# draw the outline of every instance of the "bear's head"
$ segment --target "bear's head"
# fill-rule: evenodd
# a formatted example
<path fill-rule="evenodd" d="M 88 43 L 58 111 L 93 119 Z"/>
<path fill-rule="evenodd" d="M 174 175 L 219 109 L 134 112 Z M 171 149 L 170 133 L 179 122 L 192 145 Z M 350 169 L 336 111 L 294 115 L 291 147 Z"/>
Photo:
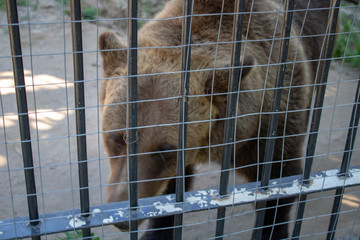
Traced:
<path fill-rule="evenodd" d="M 176 176 L 176 167 L 179 136 L 179 126 L 180 102 L 184 100 L 181 95 L 181 49 L 168 49 L 140 47 L 138 51 L 138 73 L 137 77 L 138 89 L 137 114 L 138 124 L 137 132 L 138 160 L 138 194 L 139 198 L 155 196 L 166 193 L 168 182 Z M 128 142 L 126 132 L 127 126 L 128 101 L 127 90 L 128 86 L 127 61 L 127 49 L 114 32 L 104 32 L 99 39 L 99 46 L 103 60 L 104 79 L 102 85 L 100 100 L 102 107 L 102 123 L 104 143 L 110 159 L 111 170 L 107 192 L 107 202 L 115 202 L 128 200 L 128 181 L 127 144 L 133 144 Z M 213 97 L 211 93 L 218 92 L 227 92 L 229 69 L 215 71 L 207 68 L 212 65 L 214 60 L 199 53 L 194 49 L 191 60 L 192 71 L 190 75 L 190 91 L 188 99 L 188 119 L 186 137 L 186 167 L 209 159 L 209 144 L 221 143 L 223 135 L 222 126 L 223 121 L 218 119 L 225 117 L 226 94 L 221 94 L 217 97 Z M 244 65 L 250 66 L 254 64 L 254 59 L 250 56 L 245 58 Z M 250 71 L 251 67 L 243 69 L 241 77 L 245 78 Z M 126 229 L 128 224 L 118 224 L 120 228 Z M 207 69 L 203 71 L 195 71 L 198 69 Z M 221 150 L 221 146 L 217 148 Z"/>

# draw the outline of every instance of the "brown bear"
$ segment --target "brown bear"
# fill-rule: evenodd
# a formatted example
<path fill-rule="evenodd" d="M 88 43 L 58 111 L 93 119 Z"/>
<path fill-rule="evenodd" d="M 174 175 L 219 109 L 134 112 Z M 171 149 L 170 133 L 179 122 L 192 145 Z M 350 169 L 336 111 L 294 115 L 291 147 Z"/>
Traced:
<path fill-rule="evenodd" d="M 140 198 L 173 193 L 175 188 L 176 165 L 177 157 L 176 151 L 178 144 L 178 128 L 181 84 L 181 52 L 183 0 L 170 0 L 161 12 L 157 14 L 154 21 L 149 21 L 138 32 L 138 130 L 137 134 L 138 154 L 138 172 L 139 180 L 149 180 L 138 183 L 138 194 Z M 188 106 L 188 120 L 186 144 L 186 174 L 191 176 L 195 164 L 210 161 L 221 162 L 229 76 L 231 65 L 232 36 L 235 0 L 194 0 L 193 6 L 190 86 Z M 249 181 L 258 181 L 261 174 L 268 125 L 277 74 L 282 30 L 284 29 L 283 7 L 277 0 L 246 0 L 243 26 L 241 59 L 243 67 L 239 87 L 234 150 L 232 158 L 232 167 Z M 316 79 L 320 55 L 323 48 L 323 35 L 326 31 L 330 0 L 296 0 L 292 27 L 281 104 L 271 178 L 278 178 L 302 173 L 301 160 L 303 153 L 303 144 L 307 129 L 310 105 Z M 99 39 L 99 46 L 103 60 L 104 79 L 101 88 L 100 99 L 102 107 L 102 123 L 104 143 L 110 159 L 111 172 L 107 194 L 108 202 L 128 201 L 126 148 L 127 142 L 125 131 L 127 124 L 126 109 L 127 93 L 127 52 L 126 47 L 114 32 L 104 32 Z M 267 202 L 267 207 L 262 239 L 282 239 L 288 236 L 288 227 L 290 204 L 294 199 L 286 199 Z M 166 229 L 146 232 L 141 239 L 172 239 L 172 231 L 173 216 L 150 220 L 150 227 Z M 116 224 L 121 229 L 128 229 L 128 223 Z M 191 178 L 186 178 L 186 189 L 189 189 Z"/>

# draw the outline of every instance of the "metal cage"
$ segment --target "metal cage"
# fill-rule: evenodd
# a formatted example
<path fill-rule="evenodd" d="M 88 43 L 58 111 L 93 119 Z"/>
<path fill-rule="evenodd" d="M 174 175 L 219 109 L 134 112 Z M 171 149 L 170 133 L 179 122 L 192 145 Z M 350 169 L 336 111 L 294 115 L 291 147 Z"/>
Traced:
<path fill-rule="evenodd" d="M 138 176 L 137 167 L 137 74 L 137 42 L 138 20 L 138 0 L 128 0 L 128 18 L 119 19 L 128 22 L 128 64 L 127 68 L 129 85 L 128 94 L 129 113 L 127 134 L 130 142 L 135 142 L 128 145 L 129 165 L 129 201 L 105 204 L 101 197 L 101 204 L 90 204 L 92 188 L 100 188 L 100 196 L 105 183 L 88 184 L 92 177 L 88 172 L 88 165 L 92 164 L 100 168 L 105 157 L 97 156 L 88 158 L 89 142 L 93 141 L 94 145 L 100 145 L 99 102 L 90 106 L 85 104 L 85 85 L 89 82 L 96 84 L 97 90 L 100 77 L 85 79 L 83 54 L 97 54 L 99 49 L 92 50 L 84 49 L 82 24 L 97 23 L 101 20 L 82 20 L 81 0 L 73 0 L 69 2 L 71 20 L 62 19 L 52 22 L 35 22 L 19 20 L 17 1 L 6 0 L 7 23 L 1 23 L 1 27 L 8 28 L 10 55 L 1 53 L 1 61 L 12 61 L 14 85 L 2 88 L 0 97 L 1 103 L 2 132 L 0 153 L 5 162 L 0 169 L 0 173 L 7 182 L 1 188 L 4 193 L 0 195 L 0 201 L 9 202 L 11 210 L 11 216 L 1 214 L 0 229 L 0 239 L 34 238 L 39 239 L 43 236 L 49 237 L 56 233 L 78 230 L 82 230 L 82 238 L 89 238 L 106 235 L 103 230 L 93 235 L 91 229 L 121 222 L 130 222 L 130 239 L 138 239 L 138 234 L 146 230 L 139 230 L 137 221 L 162 216 L 175 215 L 174 233 L 175 239 L 184 239 L 184 215 L 190 212 L 217 210 L 217 216 L 211 221 L 217 226 L 206 235 L 216 239 L 235 236 L 235 233 L 224 233 L 226 223 L 233 217 L 226 214 L 226 210 L 243 204 L 257 203 L 255 224 L 253 239 L 260 239 L 264 218 L 263 210 L 267 200 L 277 200 L 284 197 L 296 196 L 300 198 L 295 202 L 296 212 L 293 222 L 292 239 L 307 237 L 311 239 L 320 238 L 335 239 L 339 217 L 347 211 L 341 211 L 344 195 L 348 189 L 352 189 L 354 194 L 359 196 L 360 166 L 351 164 L 351 156 L 359 150 L 356 139 L 359 120 L 360 78 L 344 80 L 340 76 L 337 82 L 328 83 L 330 65 L 334 59 L 343 65 L 345 56 L 337 58 L 332 56 L 336 36 L 344 33 L 336 33 L 340 9 L 355 9 L 357 15 L 360 6 L 342 6 L 340 0 L 332 1 L 323 54 L 319 61 L 324 65 L 319 75 L 311 112 L 303 174 L 279 179 L 270 179 L 270 171 L 274 152 L 279 111 L 289 44 L 295 0 L 286 0 L 284 12 L 284 26 L 278 76 L 276 84 L 266 144 L 266 151 L 262 174 L 257 182 L 229 186 L 229 179 L 233 170 L 230 165 L 234 135 L 239 74 L 241 70 L 240 62 L 243 25 L 244 0 L 235 0 L 231 76 L 229 82 L 222 162 L 218 187 L 187 192 L 184 187 L 185 183 L 186 136 L 188 121 L 188 106 L 192 39 L 191 30 L 193 0 L 184 0 L 184 9 L 182 21 L 182 42 L 181 91 L 178 98 L 180 108 L 178 128 L 179 134 L 177 158 L 176 193 L 148 198 L 138 198 L 137 191 Z M 29 116 L 36 119 L 42 112 L 32 105 L 29 112 L 29 90 L 34 96 L 37 83 L 25 81 L 26 71 L 23 62 L 24 58 L 31 61 L 31 68 L 36 67 L 31 58 L 54 55 L 63 56 L 65 69 L 68 55 L 73 57 L 73 67 L 67 66 L 73 73 L 73 81 L 66 81 L 64 87 L 73 84 L 74 97 L 69 97 L 66 89 L 66 100 L 73 99 L 74 104 L 63 104 L 63 110 L 49 110 L 48 112 L 64 111 L 67 115 L 67 122 L 75 121 L 72 128 L 68 127 L 67 136 L 52 137 L 40 138 L 37 121 L 35 126 Z M 74 173 L 78 180 L 71 189 L 46 191 L 37 182 L 56 180 L 57 179 L 43 179 L 41 172 L 46 170 L 40 159 L 49 157 L 40 155 L 39 145 L 47 141 L 55 141 L 63 138 L 62 144 L 68 149 L 73 143 L 77 152 L 76 161 L 53 164 L 54 168 L 69 166 L 69 179 Z M 64 47 L 62 52 L 38 54 L 31 52 L 23 54 L 21 28 L 28 28 L 31 44 L 31 26 L 57 23 L 64 30 Z M 301 231 L 308 202 L 313 201 L 312 194 L 330 192 L 330 196 L 321 196 L 315 199 L 326 198 L 334 203 L 325 216 L 328 223 L 328 230 L 319 234 L 302 235 Z M 340 84 L 351 84 L 352 88 L 357 84 L 354 103 L 323 105 L 328 85 L 335 86 L 338 91 Z M 330 134 L 337 131 L 347 131 L 344 150 L 340 151 L 328 149 L 327 153 L 317 153 L 316 148 L 319 134 Z M 319 128 L 323 111 L 334 111 L 343 106 L 352 108 L 352 114 L 346 114 L 348 127 L 336 128 L 332 125 L 326 130 Z M 69 192 L 72 196 L 72 208 L 59 211 L 50 210 L 44 206 L 44 195 L 64 193 Z M 342 154 L 342 159 L 337 168 L 313 172 L 312 167 L 315 158 L 328 157 Z M 353 209 L 348 211 L 355 215 L 352 226 L 344 230 L 350 232 L 356 238 L 360 237 L 359 227 L 360 199 L 356 198 Z M 15 140 L 7 134 L 9 126 L 7 119 L 16 117 L 20 139 Z M 21 145 L 22 166 L 12 164 L 12 144 Z M 19 193 L 12 189 L 18 182 L 13 175 L 16 171 L 24 171 L 24 178 L 19 181 L 26 186 L 26 193 Z M 94 111 L 97 116 L 94 120 L 97 131 L 87 131 L 86 111 Z M 28 216 L 18 216 L 15 201 L 22 199 L 23 206 L 27 197 Z M 7 104 L 15 104 L 15 97 L 10 100 L 4 91 L 10 89 L 16 90 L 12 94 L 16 96 L 17 114 L 7 110 Z M 72 51 L 65 45 L 65 28 L 71 27 Z M 71 172 L 77 163 L 78 174 Z M 69 121 L 69 110 L 75 114 Z M 353 22 L 359 21 L 358 16 L 354 15 Z M 53 97 L 50 92 L 48 98 L 51 102 Z M 358 33 L 360 29 L 346 33 Z M 75 193 L 81 197 L 75 201 Z M 26 1 L 28 12 L 30 2 Z M 72 184 L 77 181 L 71 178 Z M 51 87 L 53 83 L 45 83 Z M 96 37 L 100 34 L 97 29 Z M 319 214 L 313 218 L 320 218 Z"/>

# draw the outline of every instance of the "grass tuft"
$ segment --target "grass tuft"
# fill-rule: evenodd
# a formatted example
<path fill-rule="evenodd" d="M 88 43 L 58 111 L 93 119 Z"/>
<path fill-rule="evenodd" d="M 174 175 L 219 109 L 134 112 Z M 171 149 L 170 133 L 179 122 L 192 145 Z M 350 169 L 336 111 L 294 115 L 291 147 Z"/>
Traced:
<path fill-rule="evenodd" d="M 67 232 L 63 233 L 66 235 L 63 237 L 56 237 L 55 240 L 66 240 L 79 239 L 83 239 L 82 232 L 83 231 L 78 230 L 77 231 Z M 98 237 L 94 237 L 90 239 L 94 240 L 100 240 L 100 238 Z M 94 233 L 92 233 L 91 236 L 94 236 Z"/>
<path fill-rule="evenodd" d="M 39 0 L 17 0 L 17 5 L 20 7 L 26 7 L 27 5 L 27 1 L 28 3 L 30 8 L 34 9 L 32 10 L 37 10 L 37 9 L 39 5 Z M 7 9 L 5 9 L 6 7 L 5 0 L 0 0 L 0 9 L 1 11 L 5 11 Z"/>
<path fill-rule="evenodd" d="M 92 20 L 96 19 L 97 13 L 97 12 L 96 8 L 92 7 L 85 7 L 87 8 L 83 8 L 82 11 L 83 18 L 86 20 Z"/>
<path fill-rule="evenodd" d="M 359 42 L 360 36 L 360 21 L 356 19 L 357 16 L 351 15 L 347 15 L 341 12 L 341 19 L 342 29 L 340 33 L 337 38 L 337 41 L 335 47 L 334 53 L 334 57 L 344 57 L 344 61 L 351 64 L 356 67 L 360 67 L 360 40 Z"/>

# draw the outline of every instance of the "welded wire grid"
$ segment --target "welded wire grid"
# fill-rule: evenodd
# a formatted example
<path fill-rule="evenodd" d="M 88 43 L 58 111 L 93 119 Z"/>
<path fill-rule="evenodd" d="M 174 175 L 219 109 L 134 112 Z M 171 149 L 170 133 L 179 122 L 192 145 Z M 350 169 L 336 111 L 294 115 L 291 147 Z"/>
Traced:
<path fill-rule="evenodd" d="M 179 239 L 247 239 L 260 237 L 263 219 L 259 191 L 269 191 L 269 198 L 279 201 L 278 188 L 288 189 L 287 195 L 298 196 L 300 200 L 293 203 L 290 224 L 290 235 L 295 239 L 360 239 L 360 180 L 359 141 L 356 137 L 359 118 L 359 61 L 347 61 L 360 58 L 359 53 L 354 52 L 352 39 L 360 34 L 360 13 L 359 5 L 333 0 L 328 21 L 328 34 L 322 46 L 322 65 L 318 70 L 318 82 L 313 85 L 313 102 L 306 141 L 307 147 L 303 176 L 287 177 L 270 181 L 270 173 L 265 170 L 256 179 L 262 182 L 247 184 L 236 175 L 231 165 L 234 144 L 257 139 L 236 139 L 236 124 L 239 83 L 244 68 L 240 68 L 247 42 L 256 41 L 268 41 L 272 39 L 244 39 L 240 32 L 249 28 L 243 21 L 244 14 L 235 14 L 252 1 L 235 0 L 234 13 L 223 13 L 224 3 L 219 11 L 220 23 L 225 15 L 234 15 L 233 42 L 227 100 L 224 140 L 222 144 L 213 145 L 210 140 L 213 129 L 209 127 L 209 140 L 206 146 L 187 148 L 187 125 L 208 122 L 211 127 L 217 121 L 210 114 L 208 119 L 192 123 L 188 116 L 188 100 L 208 96 L 213 102 L 215 81 L 216 58 L 220 42 L 221 27 L 219 27 L 217 42 L 196 44 L 214 46 L 215 52 L 213 70 L 210 94 L 194 95 L 189 94 L 190 73 L 200 71 L 191 69 L 192 32 L 192 19 L 210 14 L 193 15 L 193 1 L 184 1 L 183 16 L 177 18 L 182 22 L 182 45 L 166 47 L 182 49 L 182 65 L 180 71 L 141 74 L 137 73 L 137 52 L 145 48 L 137 46 L 137 30 L 152 17 L 165 1 L 72 1 L 7 0 L 0 2 L 0 98 L 1 110 L 0 161 L 0 239 L 22 238 L 26 237 L 59 239 L 99 237 L 103 239 L 137 239 L 148 230 L 145 224 L 138 226 L 137 220 L 156 216 L 175 215 L 174 238 Z M 102 77 L 100 52 L 98 46 L 99 34 L 109 29 L 117 30 L 121 38 L 128 39 L 128 56 L 127 75 L 119 78 L 128 80 L 127 101 L 119 103 L 127 105 L 127 124 L 125 129 L 128 143 L 127 155 L 109 157 L 126 157 L 129 181 L 108 184 L 109 169 L 108 160 L 102 141 L 103 130 L 101 126 L 100 84 L 113 78 Z M 177 149 L 165 150 L 161 154 L 177 152 L 176 191 L 175 195 L 143 199 L 138 199 L 137 186 L 141 182 L 137 162 L 138 157 L 158 154 L 158 149 L 151 152 L 137 152 L 137 130 L 151 128 L 162 130 L 169 126 L 177 126 L 179 137 Z M 281 95 L 284 70 L 281 63 L 296 61 L 287 58 L 287 42 L 292 38 L 302 38 L 302 35 L 289 37 L 292 22 L 293 6 L 298 1 L 284 0 L 283 16 L 284 24 L 281 53 L 277 64 L 279 69 L 271 120 L 273 124 L 269 128 L 266 162 L 264 169 L 270 169 L 275 136 L 286 137 L 285 133 L 276 135 L 278 99 Z M 137 100 L 137 78 L 144 77 L 148 78 L 181 72 L 181 90 L 178 95 L 160 99 Z M 170 101 L 175 99 L 180 104 L 179 123 L 155 123 L 150 126 L 137 126 L 137 105 L 146 102 Z M 222 166 L 217 165 L 209 156 L 208 162 L 198 166 L 190 176 L 194 178 L 194 187 L 185 193 L 186 151 L 200 149 L 210 152 L 216 147 L 221 147 L 223 152 Z M 106 204 L 106 190 L 108 185 L 126 185 L 129 190 L 129 201 Z M 341 56 L 332 56 L 333 36 L 337 36 L 345 51 Z M 120 232 L 110 225 L 117 222 L 129 222 L 131 232 Z M 344 26 L 335 33 L 336 17 Z M 112 6 L 120 15 L 115 17 L 111 13 Z M 255 202 L 259 207 L 255 210 L 251 205 Z M 312 179 L 312 187 L 308 185 L 308 179 Z M 228 201 L 221 201 L 223 194 Z M 314 9 L 305 9 L 305 14 Z M 157 19 L 165 22 L 170 19 Z"/>

